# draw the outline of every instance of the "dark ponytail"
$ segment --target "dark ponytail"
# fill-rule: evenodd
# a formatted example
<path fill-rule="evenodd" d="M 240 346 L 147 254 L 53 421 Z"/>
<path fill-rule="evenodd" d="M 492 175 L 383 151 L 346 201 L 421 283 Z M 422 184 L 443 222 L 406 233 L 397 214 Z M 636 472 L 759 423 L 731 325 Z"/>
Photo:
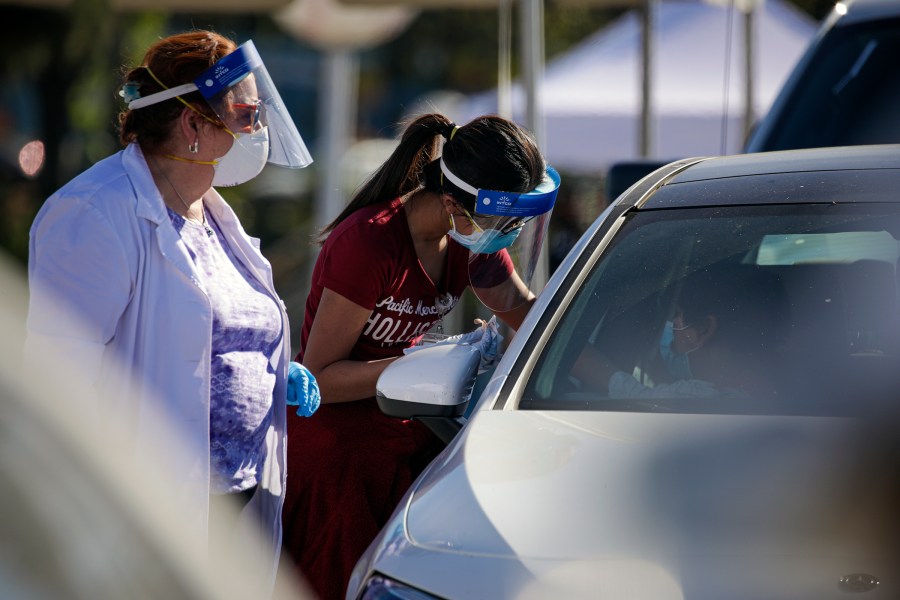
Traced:
<path fill-rule="evenodd" d="M 542 181 L 546 166 L 533 136 L 526 130 L 513 122 L 499 116 L 487 115 L 476 118 L 455 132 L 451 143 L 444 145 L 443 158 L 448 169 L 463 181 L 476 188 L 517 192 L 531 191 Z M 475 212 L 475 198 L 469 193 L 460 189 L 442 175 L 438 161 L 426 169 L 426 189 L 433 186 L 432 180 L 436 180 L 441 192 L 450 194 L 470 212 Z"/>
<path fill-rule="evenodd" d="M 364 183 L 341 214 L 320 232 L 320 243 L 341 222 L 358 209 L 380 202 L 399 197 L 420 188 L 438 194 L 450 194 L 471 212 L 475 212 L 475 197 L 443 178 L 439 163 L 440 135 L 446 140 L 442 152 L 446 166 L 458 177 L 476 188 L 520 192 L 531 191 L 542 181 L 545 170 L 545 162 L 532 135 L 528 131 L 509 120 L 496 116 L 479 117 L 459 128 L 442 114 L 427 114 L 416 119 L 407 127 L 398 146 L 384 164 Z"/>
<path fill-rule="evenodd" d="M 397 147 L 390 156 L 372 176 L 367 179 L 338 217 L 320 232 L 319 243 L 340 223 L 357 210 L 376 203 L 402 196 L 419 188 L 424 184 L 423 173 L 424 167 L 439 157 L 440 135 L 448 139 L 455 126 L 447 117 L 439 114 L 427 114 L 417 118 L 408 125 Z"/>

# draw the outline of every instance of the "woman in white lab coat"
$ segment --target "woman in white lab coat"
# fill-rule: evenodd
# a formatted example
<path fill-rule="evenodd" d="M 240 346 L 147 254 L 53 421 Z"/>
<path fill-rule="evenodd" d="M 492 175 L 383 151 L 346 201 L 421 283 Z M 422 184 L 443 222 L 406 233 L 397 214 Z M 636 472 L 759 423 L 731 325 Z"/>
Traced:
<path fill-rule="evenodd" d="M 280 518 L 285 482 L 285 404 L 290 356 L 289 327 L 284 305 L 274 289 L 271 266 L 259 251 L 259 241 L 247 235 L 234 212 L 212 186 L 240 184 L 256 176 L 267 162 L 303 168 L 311 159 L 251 41 L 240 46 L 213 32 L 195 31 L 162 39 L 149 49 L 141 66 L 128 71 L 121 93 L 127 106 L 119 118 L 123 150 L 89 168 L 51 196 L 37 215 L 31 230 L 29 265 L 30 298 L 25 359 L 32 364 L 54 365 L 63 360 L 75 375 L 69 384 L 77 403 L 65 409 L 89 412 L 99 423 L 124 430 L 136 456 L 162 456 L 164 442 L 150 425 L 150 414 L 159 416 L 188 452 L 163 464 L 174 498 L 184 502 L 203 536 L 208 514 L 226 498 L 237 501 L 245 517 L 261 524 L 276 555 L 280 546 Z"/>

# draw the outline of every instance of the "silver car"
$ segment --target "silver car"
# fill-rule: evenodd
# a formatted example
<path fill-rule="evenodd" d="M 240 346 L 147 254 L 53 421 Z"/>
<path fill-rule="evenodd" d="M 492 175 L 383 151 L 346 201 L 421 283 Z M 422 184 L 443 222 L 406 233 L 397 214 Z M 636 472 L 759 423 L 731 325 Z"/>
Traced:
<path fill-rule="evenodd" d="M 553 276 L 479 396 L 469 419 L 464 418 L 479 361 L 478 349 L 468 346 L 434 346 L 396 361 L 379 380 L 379 404 L 389 415 L 422 419 L 449 442 L 445 450 L 422 474 L 355 568 L 346 596 L 350 600 L 449 598 L 784 599 L 897 598 L 900 594 L 900 480 L 896 408 L 900 394 L 900 304 L 896 271 L 900 254 L 900 146 L 863 146 L 684 160 L 662 167 L 630 188 L 592 225 Z"/>

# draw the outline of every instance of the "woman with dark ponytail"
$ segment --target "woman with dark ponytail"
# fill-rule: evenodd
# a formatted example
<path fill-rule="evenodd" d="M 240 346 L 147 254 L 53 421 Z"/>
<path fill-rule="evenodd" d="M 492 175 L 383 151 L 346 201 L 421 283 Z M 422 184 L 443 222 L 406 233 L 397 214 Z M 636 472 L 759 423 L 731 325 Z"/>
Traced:
<path fill-rule="evenodd" d="M 315 375 L 321 394 L 321 408 L 306 420 L 289 415 L 288 486 L 283 522 L 286 548 L 321 599 L 342 598 L 353 567 L 417 475 L 440 450 L 440 443 L 421 423 L 390 418 L 380 413 L 374 398 L 377 379 L 386 367 L 437 325 L 469 285 L 508 326 L 517 329 L 535 298 L 509 248 L 522 231 L 534 225 L 545 227 L 559 182 L 558 175 L 547 166 L 531 134 L 515 124 L 497 116 L 483 116 L 459 128 L 441 114 L 426 114 L 410 122 L 393 154 L 360 188 L 344 211 L 322 231 L 320 254 L 315 265 L 297 359 Z"/>

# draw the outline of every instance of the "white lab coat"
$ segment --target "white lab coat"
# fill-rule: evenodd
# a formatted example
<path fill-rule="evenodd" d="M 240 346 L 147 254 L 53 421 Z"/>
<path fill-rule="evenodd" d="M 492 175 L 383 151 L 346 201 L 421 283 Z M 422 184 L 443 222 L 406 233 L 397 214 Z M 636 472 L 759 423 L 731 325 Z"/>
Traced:
<path fill-rule="evenodd" d="M 30 296 L 25 355 L 28 362 L 51 374 L 58 359 L 77 368 L 79 382 L 72 382 L 73 400 L 61 399 L 61 409 L 86 411 L 102 423 L 124 429 L 135 456 L 160 458 L 164 445 L 151 417 L 160 408 L 168 428 L 177 430 L 189 452 L 162 465 L 174 493 L 205 538 L 209 496 L 210 365 L 212 324 L 211 306 L 187 250 L 173 226 L 138 144 L 131 144 L 124 150 L 94 165 L 51 196 L 37 215 L 31 229 L 29 265 Z M 281 521 L 286 465 L 286 376 L 290 353 L 289 325 L 284 305 L 275 292 L 270 264 L 259 251 L 259 241 L 246 235 L 233 211 L 216 191 L 211 189 L 204 197 L 205 205 L 236 255 L 263 284 L 282 310 L 283 339 L 272 365 L 276 375 L 272 423 L 266 438 L 267 455 L 259 473 L 259 489 L 244 512 L 260 516 L 270 527 L 272 550 L 278 556 L 281 540 Z M 64 406 L 67 401 L 77 402 L 77 406 Z"/>

